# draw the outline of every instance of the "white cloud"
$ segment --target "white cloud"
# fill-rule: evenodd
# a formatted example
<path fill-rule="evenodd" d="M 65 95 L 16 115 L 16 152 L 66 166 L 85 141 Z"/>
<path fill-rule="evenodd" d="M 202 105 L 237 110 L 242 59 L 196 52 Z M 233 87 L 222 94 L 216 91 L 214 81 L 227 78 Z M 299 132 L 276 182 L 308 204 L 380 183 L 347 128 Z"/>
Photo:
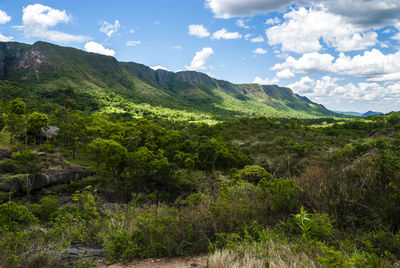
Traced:
<path fill-rule="evenodd" d="M 129 32 L 130 34 L 134 34 L 135 32 L 135 30 L 134 29 L 130 29 Z"/>
<path fill-rule="evenodd" d="M 251 40 L 252 43 L 257 43 L 264 42 L 265 41 L 263 37 L 263 36 L 260 35 L 260 36 L 253 38 Z"/>
<path fill-rule="evenodd" d="M 133 47 L 131 46 L 136 46 L 141 44 L 141 41 L 133 40 L 128 40 L 130 41 L 126 41 L 126 46 Z"/>
<path fill-rule="evenodd" d="M 278 24 L 282 21 L 277 17 L 273 17 L 275 18 L 270 18 L 266 20 L 265 24 L 270 25 Z"/>
<path fill-rule="evenodd" d="M 335 59 L 331 54 L 321 54 L 316 52 L 304 54 L 300 58 L 296 59 L 291 56 L 287 57 L 284 62 L 274 65 L 270 70 L 281 70 L 288 69 L 295 73 L 329 72 L 334 74 L 349 75 L 362 78 L 366 78 L 370 81 L 390 81 L 397 80 L 398 74 L 400 71 L 400 51 L 393 54 L 388 54 L 386 55 L 377 49 L 373 49 L 370 51 L 366 51 L 361 55 L 357 55 L 353 57 L 347 56 L 343 53 L 340 53 L 338 58 Z"/>
<path fill-rule="evenodd" d="M 290 88 L 295 92 L 300 94 L 311 93 L 315 84 L 315 81 L 309 77 L 307 76 L 305 76 L 300 79 L 300 80 L 293 83 L 287 86 Z"/>
<path fill-rule="evenodd" d="M 322 39 L 329 47 L 333 47 L 340 51 L 346 51 L 363 50 L 378 43 L 376 32 L 366 32 L 360 27 L 347 22 L 344 18 L 339 15 L 330 13 L 320 5 L 319 7 L 306 9 L 302 7 L 297 10 L 292 10 L 284 15 L 285 20 L 282 24 L 271 27 L 266 30 L 269 44 L 274 45 L 281 45 L 282 50 L 300 53 L 304 53 L 318 51 L 323 47 L 320 41 Z"/>
<path fill-rule="evenodd" d="M 121 26 L 118 20 L 115 20 L 114 24 L 108 23 L 107 21 L 103 21 L 101 26 L 100 31 L 101 32 L 105 33 L 108 37 L 109 38 L 119 30 Z"/>
<path fill-rule="evenodd" d="M 163 66 L 158 65 L 156 66 L 151 67 L 151 69 L 155 70 L 159 70 L 170 71 L 169 69 Z"/>
<path fill-rule="evenodd" d="M 336 14 L 346 18 L 347 21 L 365 27 L 379 28 L 385 25 L 391 24 L 399 19 L 400 9 L 400 2 L 397 0 L 381 0 L 377 1 L 367 0 L 334 0 L 316 0 L 313 1 L 314 5 L 324 5 L 330 13 Z M 282 10 L 285 6 L 292 3 L 296 3 L 300 6 L 309 5 L 311 1 L 299 0 L 249 0 L 245 1 L 241 0 L 205 0 L 207 8 L 211 10 L 217 18 L 227 18 L 248 16 L 252 16 L 256 14 L 265 13 L 272 11 Z"/>
<path fill-rule="evenodd" d="M 248 29 L 251 28 L 247 25 L 246 25 L 244 20 L 242 19 L 238 19 L 236 22 L 236 24 L 237 26 L 243 28 Z"/>
<path fill-rule="evenodd" d="M 66 23 L 70 22 L 71 18 L 67 14 L 65 10 L 60 10 L 54 9 L 50 7 L 39 4 L 34 4 L 23 8 L 23 18 L 22 16 L 23 24 L 22 29 L 24 29 L 24 33 L 27 38 L 34 37 L 47 39 L 56 42 L 66 43 L 73 42 L 83 42 L 89 39 L 85 36 L 73 35 L 58 31 L 49 29 L 60 23 Z"/>
<path fill-rule="evenodd" d="M 265 13 L 265 12 L 278 9 L 291 2 L 291 0 L 245 0 L 247 1 L 239 0 L 206 0 L 206 7 L 210 9 L 214 13 L 215 17 L 220 18 L 226 18 L 224 19 L 240 16 L 251 16 L 258 13 Z"/>
<path fill-rule="evenodd" d="M 189 31 L 189 35 L 193 35 L 198 37 L 201 38 L 208 37 L 210 34 L 206 28 L 201 24 L 197 25 L 189 25 L 188 27 Z"/>
<path fill-rule="evenodd" d="M 375 77 L 369 78 L 366 80 L 371 81 L 379 82 L 396 81 L 400 81 L 400 72 L 395 72 L 394 73 L 384 74 L 375 76 Z"/>
<path fill-rule="evenodd" d="M 339 105 L 351 107 L 347 109 L 355 109 L 351 103 L 357 102 L 365 105 L 367 109 L 371 109 L 371 102 L 378 102 L 382 103 L 381 109 L 388 110 L 393 108 L 384 107 L 384 105 L 394 106 L 392 105 L 400 102 L 400 83 L 388 84 L 387 86 L 383 86 L 377 83 L 369 83 L 361 82 L 356 84 L 350 83 L 344 84 L 340 84 L 341 79 L 334 77 L 324 76 L 317 80 L 312 79 L 306 76 L 286 87 L 292 88 L 295 93 L 300 94 L 326 105 L 333 107 L 337 107 Z"/>
<path fill-rule="evenodd" d="M 253 34 L 246 34 L 244 37 L 245 40 L 249 40 L 252 35 Z"/>
<path fill-rule="evenodd" d="M 104 46 L 100 44 L 93 41 L 89 41 L 91 42 L 86 43 L 84 47 L 87 52 L 91 52 L 100 54 L 109 56 L 113 56 L 115 55 L 115 51 L 114 50 L 105 48 Z"/>
<path fill-rule="evenodd" d="M 288 69 L 295 73 L 307 73 L 325 71 L 330 71 L 334 57 L 329 54 L 321 54 L 317 52 L 313 52 L 305 54 L 298 59 L 297 60 L 291 56 L 286 58 L 285 62 L 278 64 L 274 65 L 270 70 L 281 70 Z"/>
<path fill-rule="evenodd" d="M 1 34 L 0 35 L 0 42 L 9 42 L 13 40 L 13 37 L 9 36 L 5 36 Z"/>
<path fill-rule="evenodd" d="M 295 77 L 295 74 L 289 69 L 285 69 L 281 71 L 276 73 L 276 77 L 280 79 L 286 79 Z"/>
<path fill-rule="evenodd" d="M 253 52 L 253 53 L 260 54 L 266 54 L 267 52 L 265 49 L 261 48 L 256 48 Z"/>
<path fill-rule="evenodd" d="M 397 33 L 391 37 L 391 39 L 398 40 L 400 41 L 400 33 Z"/>
<path fill-rule="evenodd" d="M 11 19 L 12 18 L 8 15 L 7 14 L 5 11 L 1 10 L 0 11 L 0 24 L 4 24 L 10 21 Z"/>
<path fill-rule="evenodd" d="M 211 55 L 215 53 L 214 52 L 213 49 L 209 47 L 205 47 L 200 51 L 196 52 L 196 53 L 190 65 L 191 66 L 186 66 L 184 67 L 188 70 L 196 71 L 205 70 L 208 62 Z"/>
<path fill-rule="evenodd" d="M 213 39 L 218 39 L 216 40 L 223 39 L 238 39 L 242 38 L 242 35 L 240 33 L 236 32 L 229 32 L 224 28 L 220 30 L 213 33 L 212 38 Z"/>
<path fill-rule="evenodd" d="M 279 81 L 279 79 L 275 77 L 271 79 L 267 78 L 263 79 L 259 77 L 256 77 L 253 82 L 254 83 L 262 85 L 268 85 L 277 84 Z"/>
<path fill-rule="evenodd" d="M 182 46 L 180 45 L 175 46 L 171 47 L 176 50 L 181 50 L 182 48 Z"/>
<path fill-rule="evenodd" d="M 371 78 L 388 74 L 395 73 L 400 71 L 400 51 L 394 54 L 389 54 L 385 55 L 377 49 L 373 49 L 370 51 L 365 51 L 363 55 L 357 55 L 352 58 L 341 53 L 332 66 L 332 71 L 336 73 L 353 75 L 359 77 L 364 77 Z"/>

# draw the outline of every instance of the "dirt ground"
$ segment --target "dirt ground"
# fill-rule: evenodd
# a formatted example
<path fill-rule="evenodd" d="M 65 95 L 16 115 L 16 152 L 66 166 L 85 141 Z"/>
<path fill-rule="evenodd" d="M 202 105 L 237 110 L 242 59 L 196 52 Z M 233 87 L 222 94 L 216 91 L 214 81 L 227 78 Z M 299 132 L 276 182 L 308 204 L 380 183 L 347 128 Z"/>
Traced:
<path fill-rule="evenodd" d="M 207 256 L 194 256 L 196 257 L 176 258 L 169 258 L 155 259 L 155 258 L 137 261 L 125 264 L 121 263 L 105 264 L 98 264 L 97 267 L 102 268 L 189 268 L 193 267 L 200 268 L 207 268 Z"/>

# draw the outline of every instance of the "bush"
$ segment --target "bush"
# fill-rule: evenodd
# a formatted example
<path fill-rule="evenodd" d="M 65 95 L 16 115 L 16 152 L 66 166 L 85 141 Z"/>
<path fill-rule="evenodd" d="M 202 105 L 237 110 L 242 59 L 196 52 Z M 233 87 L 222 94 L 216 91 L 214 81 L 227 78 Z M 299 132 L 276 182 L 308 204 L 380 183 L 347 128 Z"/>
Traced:
<path fill-rule="evenodd" d="M 58 200 L 57 197 L 52 196 L 49 196 L 42 198 L 39 203 L 40 204 L 33 204 L 29 205 L 30 208 L 33 214 L 42 221 L 46 222 L 55 219 L 58 215 L 59 209 L 59 205 L 60 205 Z"/>
<path fill-rule="evenodd" d="M 12 201 L 10 201 L 1 205 L 0 206 L 0 233 L 11 232 L 18 230 L 28 225 L 37 223 L 37 220 L 33 214 L 24 206 L 16 203 Z"/>
<path fill-rule="evenodd" d="M 333 228 L 333 224 L 328 214 L 322 213 L 323 214 L 317 213 L 309 213 L 301 206 L 300 214 L 292 215 L 296 223 L 301 230 L 302 234 L 302 238 L 306 241 L 311 241 L 316 240 L 323 241 L 331 239 Z"/>

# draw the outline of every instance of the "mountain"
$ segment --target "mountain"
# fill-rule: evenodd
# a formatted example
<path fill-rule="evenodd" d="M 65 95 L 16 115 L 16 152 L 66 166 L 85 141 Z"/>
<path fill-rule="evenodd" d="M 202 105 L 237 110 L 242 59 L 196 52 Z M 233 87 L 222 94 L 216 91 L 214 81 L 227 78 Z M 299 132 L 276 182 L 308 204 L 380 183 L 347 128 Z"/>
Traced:
<path fill-rule="evenodd" d="M 384 113 L 372 111 L 368 111 L 368 112 L 362 114 L 361 117 L 366 117 L 376 115 L 381 115 Z"/>
<path fill-rule="evenodd" d="M 362 113 L 356 112 L 350 112 L 352 111 L 348 112 L 338 111 L 335 110 L 334 112 L 340 114 L 346 115 L 349 116 L 353 116 L 358 117 L 362 115 Z"/>
<path fill-rule="evenodd" d="M 21 95 L 30 101 L 38 103 L 49 102 L 63 105 L 67 99 L 72 98 L 77 109 L 92 111 L 104 111 L 118 113 L 128 112 L 139 116 L 151 114 L 163 117 L 174 115 L 178 117 L 187 117 L 194 121 L 203 119 L 214 120 L 245 116 L 293 117 L 311 118 L 318 117 L 339 116 L 338 114 L 328 110 L 323 106 L 313 102 L 306 98 L 293 93 L 291 89 L 272 85 L 264 86 L 256 84 L 234 84 L 226 81 L 214 79 L 202 73 L 192 71 L 172 72 L 161 70 L 154 70 L 144 65 L 132 62 L 118 62 L 115 58 L 98 54 L 85 52 L 77 49 L 59 46 L 44 42 L 37 42 L 31 45 L 14 42 L 0 42 L 0 97 L 7 99 Z"/>

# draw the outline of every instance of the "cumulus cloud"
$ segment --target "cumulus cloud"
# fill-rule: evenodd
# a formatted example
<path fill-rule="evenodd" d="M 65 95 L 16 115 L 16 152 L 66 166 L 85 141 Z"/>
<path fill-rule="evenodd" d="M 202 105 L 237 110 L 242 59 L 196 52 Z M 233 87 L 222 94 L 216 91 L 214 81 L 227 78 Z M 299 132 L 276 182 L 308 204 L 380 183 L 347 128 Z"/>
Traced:
<path fill-rule="evenodd" d="M 361 25 L 362 27 L 366 27 L 379 28 L 386 25 L 392 24 L 400 18 L 400 2 L 397 0 L 381 0 L 377 1 L 365 0 L 354 0 L 350 1 L 346 0 L 337 0 L 333 1 L 329 0 L 319 0 L 331 13 L 338 14 L 344 17 L 349 21 L 355 24 Z"/>
<path fill-rule="evenodd" d="M 271 25 L 278 24 L 282 21 L 277 17 L 273 17 L 275 18 L 270 18 L 266 20 L 265 24 L 267 25 Z"/>
<path fill-rule="evenodd" d="M 163 66 L 158 65 L 156 66 L 151 67 L 151 69 L 155 70 L 159 70 L 170 71 L 169 69 Z"/>
<path fill-rule="evenodd" d="M 266 54 L 267 52 L 265 49 L 261 48 L 256 48 L 253 52 L 253 53 L 258 54 Z"/>
<path fill-rule="evenodd" d="M 263 13 L 281 8 L 293 1 L 289 0 L 249 0 L 245 1 L 241 0 L 206 0 L 206 7 L 210 9 L 214 13 L 215 17 L 220 18 L 228 18 L 246 16 L 251 16 L 258 13 Z"/>
<path fill-rule="evenodd" d="M 240 33 L 236 32 L 229 32 L 224 28 L 220 30 L 213 33 L 212 38 L 213 39 L 218 39 L 216 40 L 223 39 L 238 39 L 242 38 L 242 35 Z"/>
<path fill-rule="evenodd" d="M 7 14 L 5 11 L 1 10 L 0 11 L 0 24 L 4 24 L 10 21 L 11 19 L 12 18 L 8 15 Z"/>
<path fill-rule="evenodd" d="M 263 37 L 263 36 L 260 35 L 260 36 L 253 38 L 251 40 L 252 43 L 257 43 L 264 42 L 265 41 Z"/>
<path fill-rule="evenodd" d="M 321 54 L 316 52 L 303 54 L 300 58 L 296 59 L 291 56 L 287 57 L 285 62 L 274 65 L 270 70 L 281 70 L 288 69 L 295 73 L 329 72 L 334 74 L 349 75 L 361 78 L 366 78 L 370 81 L 392 81 L 397 80 L 400 69 L 400 51 L 393 54 L 383 54 L 379 49 L 373 49 L 370 51 L 366 51 L 361 55 L 356 55 L 353 57 L 347 56 L 343 53 L 340 53 L 338 58 L 335 59 L 331 54 Z"/>
<path fill-rule="evenodd" d="M 236 25 L 239 27 L 247 29 L 251 28 L 247 25 L 246 25 L 244 20 L 242 19 L 240 19 L 236 21 Z"/>
<path fill-rule="evenodd" d="M 205 67 L 209 60 L 210 56 L 214 54 L 214 53 L 213 49 L 209 47 L 205 47 L 200 51 L 196 52 L 196 53 L 189 66 L 185 66 L 185 67 L 187 70 L 198 71 L 204 70 L 207 68 Z"/>
<path fill-rule="evenodd" d="M 286 79 L 295 77 L 295 74 L 289 69 L 285 69 L 276 73 L 276 77 L 279 79 Z"/>
<path fill-rule="evenodd" d="M 365 32 L 363 28 L 349 23 L 339 15 L 329 13 L 325 8 L 321 7 L 307 9 L 302 7 L 297 10 L 292 10 L 284 15 L 285 21 L 281 24 L 268 28 L 266 32 L 269 44 L 274 45 L 281 45 L 282 50 L 300 53 L 304 53 L 318 51 L 323 47 L 320 41 L 322 39 L 328 46 L 336 48 L 339 51 L 346 51 L 363 50 L 378 43 L 376 32 Z"/>
<path fill-rule="evenodd" d="M 34 37 L 46 39 L 55 42 L 67 43 L 72 42 L 83 42 L 89 39 L 84 36 L 77 35 L 73 35 L 50 29 L 60 23 L 70 23 L 71 17 L 67 14 L 66 10 L 60 10 L 54 9 L 50 7 L 39 4 L 34 4 L 23 8 L 23 18 L 22 16 L 23 26 L 21 27 L 24 31 L 24 33 L 27 38 Z"/>
<path fill-rule="evenodd" d="M 293 91 L 330 107 L 336 107 L 339 105 L 353 107 L 355 106 L 350 104 L 358 101 L 358 103 L 366 105 L 370 109 L 371 102 L 378 102 L 384 105 L 388 105 L 388 107 L 381 106 L 381 109 L 389 111 L 394 108 L 389 108 L 399 102 L 400 102 L 400 83 L 394 83 L 383 86 L 378 83 L 361 82 L 356 84 L 352 83 L 346 83 L 342 84 L 340 83 L 341 79 L 336 77 L 324 76 L 317 80 L 315 80 L 307 76 L 304 76 L 300 80 L 288 85 Z"/>
<path fill-rule="evenodd" d="M 270 70 L 282 70 L 286 69 L 290 70 L 295 73 L 303 73 L 322 72 L 326 72 L 331 70 L 332 63 L 334 59 L 333 55 L 327 54 L 321 54 L 317 52 L 308 53 L 303 55 L 297 60 L 291 56 L 286 58 L 285 62 L 274 65 Z"/>
<path fill-rule="evenodd" d="M 263 79 L 259 77 L 256 77 L 253 82 L 254 83 L 262 85 L 271 85 L 276 84 L 280 81 L 279 80 L 277 77 L 273 77 L 272 79 L 267 78 Z"/>
<path fill-rule="evenodd" d="M 113 56 L 115 55 L 115 51 L 114 50 L 105 48 L 104 46 L 100 44 L 93 41 L 89 41 L 91 42 L 86 43 L 84 47 L 84 48 L 87 52 L 91 52 L 95 53 L 109 56 Z"/>
<path fill-rule="evenodd" d="M 141 44 L 141 41 L 134 40 L 130 40 L 125 42 L 126 46 L 133 47 L 131 46 L 136 46 Z"/>
<path fill-rule="evenodd" d="M 119 30 L 121 26 L 118 20 L 115 20 L 114 24 L 108 23 L 107 21 L 103 21 L 100 30 L 100 32 L 102 32 L 106 34 L 108 38 L 109 38 Z"/>
<path fill-rule="evenodd" d="M 324 5 L 330 13 L 340 15 L 350 22 L 365 27 L 379 28 L 393 23 L 399 19 L 400 9 L 400 2 L 397 0 L 339 0 L 316 0 L 312 2 L 316 5 Z M 288 5 L 294 3 L 300 6 L 310 5 L 310 1 L 298 0 L 249 0 L 245 1 L 239 0 L 205 0 L 205 4 L 214 14 L 218 18 L 226 18 L 252 16 L 256 14 L 264 14 L 270 11 L 274 11 L 281 10 Z M 271 19 L 271 24 L 274 24 Z"/>
<path fill-rule="evenodd" d="M 197 25 L 196 24 L 194 25 L 189 25 L 188 27 L 189 31 L 189 35 L 193 35 L 196 36 L 200 38 L 208 37 L 210 34 L 206 28 L 201 24 Z"/>
<path fill-rule="evenodd" d="M 0 42 L 9 42 L 13 40 L 13 37 L 9 36 L 5 36 L 1 34 L 0 35 Z"/>

